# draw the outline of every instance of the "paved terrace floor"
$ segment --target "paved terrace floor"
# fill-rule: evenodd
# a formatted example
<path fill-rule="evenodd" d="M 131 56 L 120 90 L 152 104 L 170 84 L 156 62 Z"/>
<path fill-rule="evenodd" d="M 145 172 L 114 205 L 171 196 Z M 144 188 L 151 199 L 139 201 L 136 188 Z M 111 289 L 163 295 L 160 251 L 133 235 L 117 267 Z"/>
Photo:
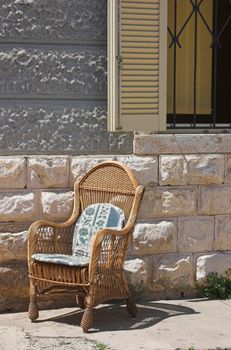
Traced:
<path fill-rule="evenodd" d="M 27 317 L 27 313 L 0 314 L 0 350 L 39 350 L 43 349 L 50 350 L 56 349 L 75 350 L 102 350 L 106 349 L 121 350 L 163 350 L 188 349 L 193 346 L 196 350 L 207 349 L 231 349 L 231 300 L 218 301 L 188 300 L 160 301 L 139 303 L 137 317 L 133 320 L 127 313 L 125 307 L 120 304 L 105 304 L 95 309 L 95 328 L 85 335 L 79 326 L 81 321 L 82 311 L 77 308 L 70 308 L 40 311 L 40 319 L 32 324 Z"/>

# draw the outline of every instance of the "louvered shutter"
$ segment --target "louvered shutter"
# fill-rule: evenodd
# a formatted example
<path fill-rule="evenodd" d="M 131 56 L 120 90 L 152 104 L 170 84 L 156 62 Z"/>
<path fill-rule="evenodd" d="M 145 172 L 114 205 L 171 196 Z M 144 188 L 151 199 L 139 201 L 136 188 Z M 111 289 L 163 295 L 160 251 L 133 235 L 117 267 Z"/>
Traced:
<path fill-rule="evenodd" d="M 160 131 L 165 129 L 166 119 L 166 80 L 167 58 L 167 0 L 108 0 L 108 107 L 109 129 L 111 131 L 119 130 L 130 131 Z"/>

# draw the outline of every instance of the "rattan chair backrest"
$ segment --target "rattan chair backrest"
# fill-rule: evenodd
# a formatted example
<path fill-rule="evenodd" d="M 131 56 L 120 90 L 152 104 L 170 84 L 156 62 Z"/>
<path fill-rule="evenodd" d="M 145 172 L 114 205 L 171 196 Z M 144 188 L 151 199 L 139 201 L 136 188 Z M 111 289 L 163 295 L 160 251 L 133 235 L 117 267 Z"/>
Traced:
<path fill-rule="evenodd" d="M 79 184 L 80 201 L 81 207 L 81 213 L 88 205 L 96 203 L 110 203 L 115 205 L 119 207 L 124 211 L 126 219 L 129 217 L 134 199 L 136 187 L 139 185 L 130 170 L 123 164 L 118 162 L 103 162 L 96 166 L 91 169 L 82 179 Z"/>

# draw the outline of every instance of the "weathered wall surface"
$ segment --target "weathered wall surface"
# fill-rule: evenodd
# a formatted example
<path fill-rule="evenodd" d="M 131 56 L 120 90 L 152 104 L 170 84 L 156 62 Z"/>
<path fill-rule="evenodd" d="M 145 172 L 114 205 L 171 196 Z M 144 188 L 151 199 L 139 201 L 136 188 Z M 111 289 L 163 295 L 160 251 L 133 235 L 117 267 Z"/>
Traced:
<path fill-rule="evenodd" d="M 2 0 L 0 11 L 1 24 L 0 29 L 0 155 L 33 154 L 105 154 L 132 153 L 132 134 L 122 133 L 114 134 L 106 132 L 107 124 L 106 97 L 107 93 L 106 80 L 107 69 L 106 60 L 106 0 L 75 0 L 63 1 L 55 0 L 48 3 L 44 0 Z"/>
<path fill-rule="evenodd" d="M 146 190 L 140 211 L 139 219 L 134 231 L 134 240 L 125 265 L 128 278 L 134 292 L 142 297 L 163 298 L 172 298 L 189 297 L 193 295 L 196 282 L 212 271 L 222 273 L 231 268 L 231 180 L 231 140 L 229 135 L 206 135 L 206 141 L 198 135 L 149 135 L 135 137 L 134 155 L 98 156 L 20 156 L 0 158 L 0 228 L 0 310 L 26 308 L 28 301 L 28 285 L 26 259 L 27 229 L 31 221 L 44 218 L 61 222 L 70 216 L 73 202 L 73 183 L 94 165 L 108 159 L 118 160 L 127 164 L 133 171 L 139 182 L 146 186 Z M 183 145 L 188 138 L 188 147 Z M 48 299 L 46 306 L 52 305 Z M 16 294 L 19 302 L 15 303 Z"/>

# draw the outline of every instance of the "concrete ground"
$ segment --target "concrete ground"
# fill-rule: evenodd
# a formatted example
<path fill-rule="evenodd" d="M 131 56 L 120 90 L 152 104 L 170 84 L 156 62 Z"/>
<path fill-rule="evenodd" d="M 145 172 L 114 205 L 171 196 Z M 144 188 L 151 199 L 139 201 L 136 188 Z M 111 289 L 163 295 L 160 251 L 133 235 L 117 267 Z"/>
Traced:
<path fill-rule="evenodd" d="M 27 313 L 0 314 L 0 350 L 39 350 L 43 349 L 50 350 L 58 349 L 73 350 L 102 350 L 106 349 L 121 350 L 150 350 L 201 349 L 231 349 L 231 300 L 218 301 L 188 300 L 172 301 L 144 302 L 138 304 L 138 314 L 134 320 L 128 315 L 124 306 L 118 303 L 103 305 L 95 309 L 95 327 L 87 334 L 82 333 L 80 326 L 82 311 L 77 308 L 71 308 L 40 311 L 40 316 L 37 322 L 31 323 L 27 317 Z"/>

